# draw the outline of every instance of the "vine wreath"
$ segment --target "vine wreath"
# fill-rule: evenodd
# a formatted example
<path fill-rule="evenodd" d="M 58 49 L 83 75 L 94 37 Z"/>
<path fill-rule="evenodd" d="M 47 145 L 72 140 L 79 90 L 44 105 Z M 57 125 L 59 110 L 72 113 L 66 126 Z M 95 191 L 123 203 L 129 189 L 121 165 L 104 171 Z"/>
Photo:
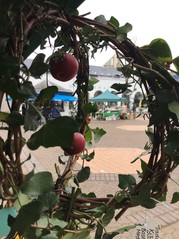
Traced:
<path fill-rule="evenodd" d="M 20 158 L 24 144 L 22 129 L 22 125 L 26 131 L 31 130 L 36 131 L 27 142 L 28 147 L 33 151 L 41 145 L 45 147 L 62 146 L 59 142 L 44 143 L 42 139 L 50 132 L 58 132 L 59 122 L 67 129 L 71 123 L 75 129 L 77 121 L 80 132 L 85 135 L 87 130 L 91 130 L 87 120 L 89 114 L 93 114 L 97 109 L 88 102 L 88 92 L 90 83 L 89 74 L 89 54 L 95 55 L 97 51 L 111 46 L 121 64 L 120 70 L 126 78 L 126 84 L 116 83 L 114 89 L 121 93 L 129 88 L 129 78 L 141 87 L 144 99 L 148 109 L 147 115 L 151 129 L 146 132 L 149 137 L 149 143 L 146 147 L 149 157 L 148 163 L 143 163 L 138 184 L 131 175 L 119 175 L 119 180 L 120 191 L 113 196 L 98 198 L 82 194 L 81 189 L 72 187 L 70 192 L 66 190 L 66 186 L 73 173 L 74 167 L 80 155 L 69 156 L 68 162 L 63 173 L 59 174 L 52 191 L 58 198 L 58 202 L 54 203 L 52 208 L 43 211 L 43 214 L 59 214 L 68 225 L 63 229 L 58 229 L 58 234 L 83 232 L 85 225 L 88 230 L 93 230 L 97 224 L 97 235 L 102 235 L 101 228 L 104 229 L 104 215 L 109 215 L 112 220 L 115 210 L 120 209 L 114 219 L 118 220 L 128 208 L 140 205 L 149 208 L 155 207 L 156 201 L 161 199 L 167 192 L 167 183 L 171 173 L 178 165 L 179 159 L 179 147 L 178 142 L 179 134 L 178 113 L 179 85 L 172 75 L 177 74 L 178 66 L 178 58 L 173 59 L 168 44 L 162 39 L 155 39 L 148 45 L 139 48 L 127 37 L 127 33 L 132 30 L 132 26 L 128 23 L 121 27 L 116 18 L 112 17 L 108 21 L 102 15 L 93 20 L 86 18 L 87 14 L 80 16 L 76 8 L 84 1 L 77 1 L 76 5 L 70 1 L 66 3 L 58 1 L 32 1 L 28 0 L 21 3 L 17 1 L 11 2 L 1 1 L 4 6 L 1 16 L 2 24 L 0 28 L 0 33 L 7 33 L 0 36 L 1 49 L 0 60 L 0 91 L 1 107 L 4 101 L 4 96 L 12 98 L 12 102 L 7 101 L 9 113 L 0 111 L 0 118 L 3 123 L 1 129 L 7 131 L 6 140 L 2 136 L 0 149 L 1 167 L 0 175 L 2 208 L 8 204 L 15 203 L 20 189 L 26 194 L 27 179 L 23 174 L 23 163 Z M 29 68 L 24 62 L 37 47 L 46 48 L 46 38 L 53 52 L 57 50 L 72 53 L 78 61 L 79 67 L 76 83 L 77 87 L 76 93 L 78 97 L 78 110 L 73 120 L 61 117 L 60 121 L 49 122 L 38 130 L 38 124 L 41 114 L 39 109 L 46 99 L 51 99 L 56 91 L 55 87 L 49 87 L 44 91 L 40 92 L 34 104 L 27 100 L 36 94 L 35 90 L 29 80 L 30 76 L 37 78 L 49 70 L 49 59 L 45 60 L 45 55 L 39 52 Z M 17 232 L 23 236 L 26 228 L 54 230 L 50 223 L 46 228 L 37 227 L 34 223 L 36 221 L 34 217 L 23 229 L 18 227 L 18 223 L 14 224 L 9 235 L 9 239 Z M 28 106 L 27 116 L 23 118 L 19 113 L 20 105 L 25 102 Z M 84 164 L 80 172 L 86 175 L 85 160 L 93 159 L 87 152 L 83 157 Z M 103 205 L 103 210 L 96 214 L 95 209 Z M 178 193 L 174 193 L 173 201 L 178 201 Z M 171 63 L 177 70 L 175 71 L 170 68 Z M 79 173 L 76 178 L 77 185 L 79 184 Z M 31 208 L 36 210 L 37 206 L 30 204 Z M 145 195 L 145 200 L 141 200 L 141 194 Z M 83 230 L 79 229 L 79 224 L 83 224 Z M 53 45 L 50 37 L 55 38 Z M 21 217 L 21 210 L 16 221 Z"/>

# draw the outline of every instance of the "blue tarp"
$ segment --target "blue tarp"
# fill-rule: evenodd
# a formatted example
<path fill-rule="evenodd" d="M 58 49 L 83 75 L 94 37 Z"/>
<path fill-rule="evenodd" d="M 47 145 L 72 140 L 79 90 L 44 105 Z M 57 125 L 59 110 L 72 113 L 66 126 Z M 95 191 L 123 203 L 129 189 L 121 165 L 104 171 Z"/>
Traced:
<path fill-rule="evenodd" d="M 174 79 L 178 82 L 179 82 L 179 75 L 173 75 Z"/>
<path fill-rule="evenodd" d="M 77 98 L 71 95 L 56 94 L 52 99 L 52 101 L 64 101 L 73 102 L 77 100 Z"/>
<path fill-rule="evenodd" d="M 71 95 L 67 95 L 59 94 L 57 93 L 52 99 L 52 101 L 65 101 L 72 102 L 77 101 L 77 98 Z M 34 101 L 36 99 L 31 98 L 27 99 L 30 101 Z M 11 100 L 13 99 L 10 97 L 8 97 L 9 102 Z"/>

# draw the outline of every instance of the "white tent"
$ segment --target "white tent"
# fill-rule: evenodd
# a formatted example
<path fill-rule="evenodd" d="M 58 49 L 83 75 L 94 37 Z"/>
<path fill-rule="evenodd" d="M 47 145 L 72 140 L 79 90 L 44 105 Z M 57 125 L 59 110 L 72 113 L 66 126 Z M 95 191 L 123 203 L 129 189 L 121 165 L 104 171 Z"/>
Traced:
<path fill-rule="evenodd" d="M 33 85 L 36 90 L 37 94 L 38 93 L 43 89 L 47 88 L 49 86 L 56 86 L 58 88 L 58 92 L 62 92 L 66 93 L 65 92 L 69 94 L 70 92 L 72 95 L 72 91 L 63 87 L 62 87 L 60 82 L 56 80 L 51 78 L 50 80 L 50 77 L 47 81 L 44 76 L 42 79 L 33 79 L 35 78 L 30 79 Z"/>
<path fill-rule="evenodd" d="M 70 90 L 62 87 L 60 82 L 54 79 L 50 78 L 47 81 L 45 76 L 46 75 L 42 76 L 42 79 L 33 79 L 35 78 L 30 79 L 37 93 L 38 93 L 43 89 L 47 88 L 49 86 L 56 86 L 58 89 L 58 94 L 63 93 L 63 96 L 69 96 L 70 94 L 73 98 L 72 93 L 74 93 Z M 70 100 L 68 100 L 69 97 L 66 98 L 68 99 L 66 100 L 58 100 L 63 102 L 61 102 L 63 110 L 60 115 L 70 115 L 70 111 L 69 104 Z"/>

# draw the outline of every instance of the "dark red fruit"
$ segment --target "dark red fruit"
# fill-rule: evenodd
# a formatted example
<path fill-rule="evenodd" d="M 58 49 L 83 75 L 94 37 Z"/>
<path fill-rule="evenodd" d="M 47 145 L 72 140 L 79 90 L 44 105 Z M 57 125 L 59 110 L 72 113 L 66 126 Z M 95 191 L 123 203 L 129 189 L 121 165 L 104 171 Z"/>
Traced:
<path fill-rule="evenodd" d="M 84 136 L 80 133 L 79 132 L 75 132 L 74 135 L 73 139 L 72 146 L 71 148 L 63 148 L 63 149 L 67 154 L 72 155 L 78 154 L 82 152 L 85 149 L 86 143 Z"/>
<path fill-rule="evenodd" d="M 78 70 L 78 62 L 76 58 L 72 55 L 68 53 L 60 54 L 62 53 L 57 53 L 50 59 L 49 66 L 50 66 L 49 69 L 52 76 L 57 80 L 65 82 L 71 80 L 77 74 Z"/>

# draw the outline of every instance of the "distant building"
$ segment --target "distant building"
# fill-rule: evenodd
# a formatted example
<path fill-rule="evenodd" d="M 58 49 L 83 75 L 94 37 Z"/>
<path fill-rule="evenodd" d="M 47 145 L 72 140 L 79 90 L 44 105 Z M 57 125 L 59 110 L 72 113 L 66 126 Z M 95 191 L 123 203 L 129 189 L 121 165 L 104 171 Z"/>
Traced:
<path fill-rule="evenodd" d="M 116 69 L 121 66 L 119 61 L 116 56 L 115 54 L 114 56 L 109 59 L 104 65 L 105 66 L 94 66 L 92 64 L 89 68 L 89 74 L 90 78 L 95 77 L 98 81 L 99 82 L 94 85 L 94 89 L 91 91 L 89 91 L 89 98 L 92 98 L 107 90 L 111 92 L 116 92 L 115 90 L 110 87 L 115 83 L 125 84 L 126 83 L 126 79 L 121 72 Z M 55 84 L 62 88 L 60 89 L 59 87 L 59 91 L 65 91 L 69 93 L 69 92 L 74 93 L 76 89 L 76 78 L 73 79 L 69 81 L 65 82 L 56 81 L 51 75 L 52 74 L 48 74 L 48 81 L 52 83 L 49 84 Z M 131 85 L 130 90 L 128 90 L 122 94 L 118 94 L 119 97 L 127 97 L 129 101 L 133 101 L 136 95 L 137 98 L 139 94 L 141 98 L 141 90 L 137 84 L 134 84 L 132 79 L 128 79 L 128 83 L 132 84 Z M 35 87 L 37 81 L 42 83 L 42 80 L 32 79 L 32 81 Z M 32 60 L 28 59 L 27 64 L 29 67 L 32 61 Z M 43 82 L 45 81 L 46 83 L 46 75 L 44 75 L 43 77 L 42 75 Z"/>

